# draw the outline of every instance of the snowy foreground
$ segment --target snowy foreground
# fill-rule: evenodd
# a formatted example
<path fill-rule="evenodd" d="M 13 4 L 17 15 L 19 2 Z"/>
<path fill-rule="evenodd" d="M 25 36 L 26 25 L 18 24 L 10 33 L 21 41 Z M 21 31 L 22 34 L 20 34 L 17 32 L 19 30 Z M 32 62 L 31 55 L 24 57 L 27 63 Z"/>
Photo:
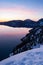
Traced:
<path fill-rule="evenodd" d="M 0 62 L 0 65 L 43 65 L 43 46 L 42 46 L 39 48 L 35 49 L 21 53 L 13 56 Z"/>

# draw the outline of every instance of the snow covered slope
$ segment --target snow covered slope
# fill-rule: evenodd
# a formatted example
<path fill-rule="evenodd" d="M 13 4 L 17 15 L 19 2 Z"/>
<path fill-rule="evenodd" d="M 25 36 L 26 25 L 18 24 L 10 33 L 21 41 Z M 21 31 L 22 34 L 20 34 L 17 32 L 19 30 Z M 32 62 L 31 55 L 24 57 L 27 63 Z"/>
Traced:
<path fill-rule="evenodd" d="M 39 47 L 41 48 L 34 49 L 29 51 L 29 50 L 25 52 L 15 55 L 11 57 L 0 62 L 0 65 L 43 65 L 43 46 Z"/>

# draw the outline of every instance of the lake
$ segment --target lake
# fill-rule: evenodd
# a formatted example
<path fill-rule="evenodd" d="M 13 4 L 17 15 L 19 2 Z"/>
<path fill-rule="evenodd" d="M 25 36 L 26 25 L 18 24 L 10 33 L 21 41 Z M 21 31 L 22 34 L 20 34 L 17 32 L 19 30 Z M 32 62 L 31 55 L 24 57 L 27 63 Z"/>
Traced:
<path fill-rule="evenodd" d="M 21 38 L 25 36 L 29 31 L 31 28 L 15 28 L 2 25 L 0 25 L 0 60 L 1 60 L 8 57 L 9 55 L 13 49 L 15 47 L 19 44 L 21 43 Z"/>

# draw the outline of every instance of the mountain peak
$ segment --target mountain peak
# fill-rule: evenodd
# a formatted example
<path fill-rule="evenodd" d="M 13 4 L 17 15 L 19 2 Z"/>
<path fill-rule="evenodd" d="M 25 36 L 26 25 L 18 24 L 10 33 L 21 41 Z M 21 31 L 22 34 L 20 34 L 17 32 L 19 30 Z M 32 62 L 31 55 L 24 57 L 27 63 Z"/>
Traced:
<path fill-rule="evenodd" d="M 23 20 L 26 21 L 32 21 L 34 20 L 28 19 Z"/>

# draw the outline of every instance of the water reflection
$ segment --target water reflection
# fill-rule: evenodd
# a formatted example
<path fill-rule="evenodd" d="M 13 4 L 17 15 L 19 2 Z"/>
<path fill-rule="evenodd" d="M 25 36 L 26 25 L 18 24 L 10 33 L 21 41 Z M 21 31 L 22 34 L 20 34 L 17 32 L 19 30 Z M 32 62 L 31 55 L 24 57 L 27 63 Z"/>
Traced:
<path fill-rule="evenodd" d="M 14 28 L 6 26 L 4 26 L 0 25 L 0 59 L 2 59 L 6 57 L 8 57 L 9 54 L 15 46 L 19 44 L 21 41 L 20 39 L 26 35 L 31 28 Z"/>

